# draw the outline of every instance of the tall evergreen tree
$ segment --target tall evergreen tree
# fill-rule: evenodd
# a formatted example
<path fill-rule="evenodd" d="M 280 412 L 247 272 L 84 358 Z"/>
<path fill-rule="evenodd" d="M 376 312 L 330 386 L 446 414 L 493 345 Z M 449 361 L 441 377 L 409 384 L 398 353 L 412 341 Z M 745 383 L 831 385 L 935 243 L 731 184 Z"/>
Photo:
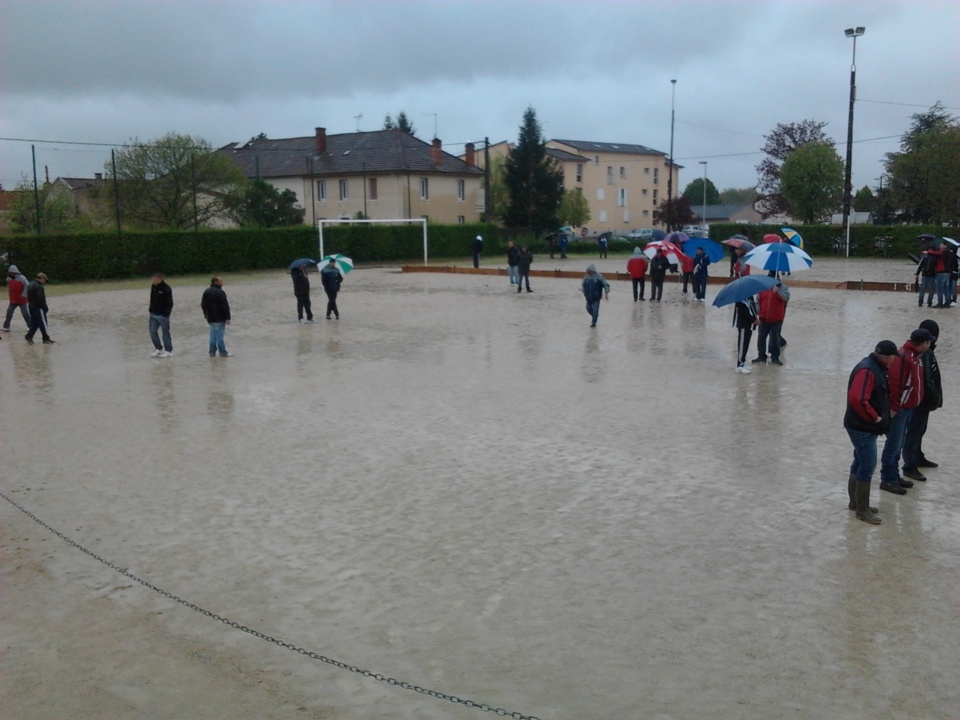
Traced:
<path fill-rule="evenodd" d="M 504 225 L 513 228 L 526 228 L 538 234 L 558 226 L 558 208 L 563 195 L 563 175 L 558 163 L 547 155 L 545 143 L 533 108 L 529 106 L 524 115 L 517 144 L 507 155 L 504 179 L 509 192 L 509 202 L 503 215 Z"/>

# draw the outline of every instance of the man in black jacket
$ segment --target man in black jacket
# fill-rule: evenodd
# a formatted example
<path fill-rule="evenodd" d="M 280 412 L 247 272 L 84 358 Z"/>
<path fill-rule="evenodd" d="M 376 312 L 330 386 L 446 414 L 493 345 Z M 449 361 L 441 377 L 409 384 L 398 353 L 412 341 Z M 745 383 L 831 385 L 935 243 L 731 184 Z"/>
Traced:
<path fill-rule="evenodd" d="M 209 336 L 209 354 L 211 358 L 216 356 L 218 350 L 221 357 L 229 357 L 224 340 L 225 326 L 231 324 L 231 316 L 229 304 L 225 293 L 222 288 L 223 282 L 219 276 L 214 276 L 211 281 L 211 285 L 203 293 L 201 303 L 201 309 L 210 329 Z"/>
<path fill-rule="evenodd" d="M 306 314 L 306 322 L 314 322 L 310 298 L 310 284 L 307 274 L 308 264 L 305 263 L 293 268 L 291 272 L 295 296 L 297 300 L 297 307 L 298 321 L 302 323 L 304 320 L 304 311 Z"/>
<path fill-rule="evenodd" d="M 49 336 L 47 328 L 47 318 L 48 308 L 46 300 L 44 287 L 48 279 L 44 272 L 40 272 L 33 281 L 29 283 L 27 290 L 30 319 L 30 326 L 25 338 L 30 345 L 34 344 L 33 338 L 38 329 L 42 336 L 44 344 L 53 344 L 54 342 Z"/>
<path fill-rule="evenodd" d="M 171 357 L 173 349 L 169 323 L 173 305 L 172 290 L 164 281 L 164 275 L 160 272 L 155 272 L 152 277 L 152 282 L 149 305 L 149 334 L 155 349 L 151 357 Z M 159 332 L 162 331 L 162 345 Z"/>
<path fill-rule="evenodd" d="M 929 413 L 943 406 L 943 393 L 941 375 L 937 359 L 935 355 L 935 349 L 939 334 L 939 325 L 931 318 L 920 323 L 919 329 L 927 330 L 934 338 L 929 348 L 919 357 L 923 368 L 924 390 L 922 399 L 907 421 L 903 445 L 903 477 L 925 482 L 926 476 L 921 473 L 919 467 L 936 468 L 939 464 L 926 458 L 922 449 L 922 441 L 928 425 Z"/>
<path fill-rule="evenodd" d="M 517 293 L 521 292 L 521 286 L 522 282 L 526 282 L 526 289 L 528 293 L 532 292 L 529 281 L 530 269 L 533 261 L 533 257 L 528 247 L 524 245 L 518 254 L 517 265 L 518 274 L 517 283 L 518 288 Z"/>
<path fill-rule="evenodd" d="M 848 381 L 847 400 L 843 423 L 853 446 L 853 459 L 848 480 L 849 509 L 855 510 L 857 518 L 870 524 L 880 524 L 881 520 L 877 515 L 877 509 L 870 507 L 870 485 L 877 463 L 877 437 L 886 433 L 890 423 L 890 401 L 887 369 L 898 355 L 898 348 L 892 341 L 884 340 L 878 344 L 873 352 L 854 367 Z"/>
<path fill-rule="evenodd" d="M 663 285 L 666 274 L 669 267 L 669 261 L 662 249 L 658 248 L 650 264 L 651 290 L 651 301 L 660 302 L 662 297 Z"/>

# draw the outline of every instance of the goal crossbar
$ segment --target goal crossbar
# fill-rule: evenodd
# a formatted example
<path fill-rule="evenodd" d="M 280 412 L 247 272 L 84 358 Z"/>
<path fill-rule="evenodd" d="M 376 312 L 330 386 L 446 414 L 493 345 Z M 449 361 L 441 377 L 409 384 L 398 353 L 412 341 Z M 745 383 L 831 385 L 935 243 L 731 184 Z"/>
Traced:
<path fill-rule="evenodd" d="M 319 247 L 320 259 L 325 258 L 324 243 L 324 225 L 353 224 L 421 224 L 422 228 L 423 242 L 423 262 L 425 266 L 428 264 L 428 243 L 427 218 L 400 218 L 396 219 L 318 219 Z"/>

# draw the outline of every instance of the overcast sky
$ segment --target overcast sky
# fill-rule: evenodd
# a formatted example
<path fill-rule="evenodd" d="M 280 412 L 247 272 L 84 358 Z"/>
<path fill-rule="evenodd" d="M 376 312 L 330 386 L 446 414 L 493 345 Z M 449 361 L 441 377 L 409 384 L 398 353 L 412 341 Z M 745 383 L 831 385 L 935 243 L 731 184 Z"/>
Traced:
<path fill-rule="evenodd" d="M 924 0 L 741 0 L 577 0 L 430 0 L 273 0 L 1 0 L 0 13 L 0 184 L 11 190 L 31 167 L 31 144 L 36 145 L 38 174 L 91 177 L 109 156 L 109 148 L 68 143 L 122 144 L 133 137 L 145 142 L 172 132 L 200 137 L 217 146 L 265 133 L 270 139 L 311 135 L 319 125 L 330 134 L 382 128 L 384 117 L 404 111 L 426 142 L 436 133 L 448 151 L 459 155 L 465 142 L 516 140 L 525 108 L 534 107 L 545 137 L 639 144 L 669 152 L 671 135 L 671 79 L 675 79 L 674 157 L 682 166 L 680 188 L 706 172 L 718 188 L 754 186 L 763 138 L 777 123 L 822 120 L 844 157 L 853 44 L 843 29 L 863 25 L 867 31 L 856 43 L 857 85 L 853 187 L 877 186 L 884 154 L 895 150 L 912 117 L 939 101 L 960 116 L 960 2 Z"/>

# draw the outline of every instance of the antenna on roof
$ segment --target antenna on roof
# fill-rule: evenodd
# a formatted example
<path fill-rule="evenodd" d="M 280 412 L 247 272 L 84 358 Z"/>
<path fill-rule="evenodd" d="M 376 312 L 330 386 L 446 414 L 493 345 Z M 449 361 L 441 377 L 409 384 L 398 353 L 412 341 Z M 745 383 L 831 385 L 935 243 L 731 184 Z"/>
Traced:
<path fill-rule="evenodd" d="M 358 133 L 360 130 L 360 119 L 362 119 L 363 115 L 361 112 L 359 115 L 353 116 L 354 118 L 357 122 L 357 127 L 356 129 Z"/>

